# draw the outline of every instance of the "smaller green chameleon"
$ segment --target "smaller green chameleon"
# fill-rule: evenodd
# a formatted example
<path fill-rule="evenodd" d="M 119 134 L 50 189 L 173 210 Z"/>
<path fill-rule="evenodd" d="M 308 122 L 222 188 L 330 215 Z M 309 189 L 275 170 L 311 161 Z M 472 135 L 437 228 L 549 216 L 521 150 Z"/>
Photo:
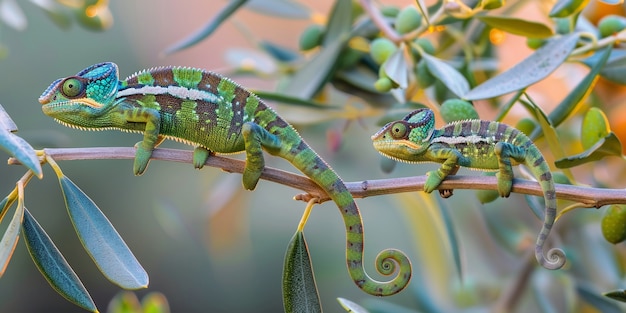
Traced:
<path fill-rule="evenodd" d="M 435 190 L 447 176 L 455 174 L 460 166 L 487 171 L 497 171 L 498 191 L 501 197 L 509 197 L 512 187 L 513 174 L 512 165 L 524 164 L 530 169 L 539 182 L 543 191 L 546 206 L 543 225 L 536 242 L 535 255 L 539 264 L 548 269 L 560 269 L 566 261 L 564 252 L 557 248 L 550 249 L 546 257 L 543 253 L 543 247 L 553 225 L 556 214 L 556 192 L 550 168 L 541 153 L 528 137 L 515 128 L 498 122 L 479 120 L 467 120 L 450 123 L 436 130 L 434 113 L 429 109 L 418 109 L 409 114 L 401 120 L 388 123 L 372 137 L 374 147 L 383 155 L 392 159 L 409 163 L 434 162 L 443 164 L 438 170 L 427 172 L 428 177 L 424 186 L 424 191 L 429 193 Z M 451 195 L 451 190 L 446 190 L 441 196 Z"/>

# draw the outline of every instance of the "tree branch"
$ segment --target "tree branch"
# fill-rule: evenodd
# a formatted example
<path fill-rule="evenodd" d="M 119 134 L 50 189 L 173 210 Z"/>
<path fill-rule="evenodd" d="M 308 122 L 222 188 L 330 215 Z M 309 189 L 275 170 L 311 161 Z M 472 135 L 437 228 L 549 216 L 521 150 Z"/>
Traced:
<path fill-rule="evenodd" d="M 423 190 L 426 175 L 419 176 L 346 182 L 346 186 L 355 198 L 359 198 Z M 599 207 L 610 204 L 626 204 L 626 190 L 620 189 L 595 188 L 560 184 L 556 184 L 556 197 L 580 203 L 586 207 Z M 52 148 L 42 150 L 55 160 L 134 159 L 135 149 L 131 147 L 98 147 L 96 148 Z M 307 177 L 282 170 L 267 167 L 262 172 L 261 179 L 270 181 L 304 191 L 306 193 L 295 196 L 296 200 L 308 201 L 313 197 L 319 197 L 321 202 L 330 200 L 324 191 Z M 492 176 L 463 176 L 456 175 L 447 177 L 437 189 L 472 189 L 497 190 L 497 179 Z M 192 151 L 160 148 L 153 151 L 152 159 L 185 163 L 192 163 Z M 244 168 L 244 161 L 216 155 L 209 158 L 205 166 L 216 167 L 230 173 L 242 173 Z M 539 184 L 533 181 L 514 178 L 512 192 L 540 196 L 544 195 Z M 10 157 L 7 164 L 21 164 L 15 159 Z"/>

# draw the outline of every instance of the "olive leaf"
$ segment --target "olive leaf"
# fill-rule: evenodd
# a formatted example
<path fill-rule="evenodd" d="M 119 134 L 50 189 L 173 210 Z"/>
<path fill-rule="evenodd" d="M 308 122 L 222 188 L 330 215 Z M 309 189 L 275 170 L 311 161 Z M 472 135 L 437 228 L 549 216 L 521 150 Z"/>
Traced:
<path fill-rule="evenodd" d="M 24 208 L 24 215 L 22 223 L 22 230 L 27 248 L 36 266 L 55 291 L 71 302 L 91 312 L 96 312 L 98 311 L 92 299 L 82 283 L 76 274 L 47 234 L 26 208 Z"/>
<path fill-rule="evenodd" d="M 608 156 L 622 156 L 622 146 L 617 136 L 611 131 L 606 137 L 602 138 L 591 147 L 583 152 L 575 155 L 560 159 L 554 162 L 557 168 L 569 168 L 590 162 L 596 161 Z"/>
<path fill-rule="evenodd" d="M 136 259 L 126 244 L 106 217 L 93 201 L 77 186 L 66 176 L 60 176 L 59 179 L 69 215 L 81 242 L 100 270 L 109 280 L 123 288 L 132 289 L 145 288 L 148 284 L 148 276 L 146 272 Z"/>
<path fill-rule="evenodd" d="M 30 144 L 20 137 L 12 133 L 17 132 L 17 126 L 0 104 L 0 148 L 8 153 L 34 173 L 37 177 L 41 178 L 43 175 L 39 159 L 35 151 Z"/>
<path fill-rule="evenodd" d="M 523 89 L 545 78 L 563 63 L 575 47 L 579 37 L 579 34 L 570 34 L 551 40 L 528 57 L 508 70 L 484 82 L 462 96 L 467 100 L 487 99 L 506 94 L 515 91 Z"/>
<path fill-rule="evenodd" d="M 303 231 L 298 230 L 291 239 L 286 253 L 283 274 L 283 299 L 284 309 L 286 313 L 297 312 L 303 312 L 307 313 L 322 312 L 318 291 L 316 285 L 311 262 L 306 242 Z"/>
<path fill-rule="evenodd" d="M 543 24 L 506 16 L 490 16 L 486 15 L 484 16 L 477 16 L 477 18 L 492 28 L 496 28 L 509 33 L 531 38 L 547 38 L 552 36 L 553 34 L 552 30 L 547 26 Z"/>

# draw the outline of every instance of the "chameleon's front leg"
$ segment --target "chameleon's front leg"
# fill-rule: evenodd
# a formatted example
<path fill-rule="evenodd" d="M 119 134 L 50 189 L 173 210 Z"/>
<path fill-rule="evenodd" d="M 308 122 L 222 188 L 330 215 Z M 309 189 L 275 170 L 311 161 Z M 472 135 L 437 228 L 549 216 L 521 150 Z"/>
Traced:
<path fill-rule="evenodd" d="M 436 189 L 447 176 L 456 173 L 459 167 L 458 163 L 460 158 L 462 157 L 458 150 L 447 148 L 433 148 L 430 152 L 432 155 L 433 159 L 443 160 L 441 167 L 435 171 L 429 171 L 427 174 L 427 179 L 424 185 L 424 192 L 430 193 Z M 448 193 L 444 190 L 442 196 L 443 196 Z M 448 196 L 448 198 L 451 194 L 451 190 Z"/>
<path fill-rule="evenodd" d="M 127 122 L 141 123 L 145 123 L 144 136 L 142 141 L 136 144 L 136 150 L 133 169 L 135 175 L 141 175 L 146 169 L 150 160 L 153 150 L 159 143 L 163 141 L 163 137 L 159 135 L 160 129 L 160 116 L 159 112 L 153 109 L 138 108 L 127 112 L 126 118 Z"/>
<path fill-rule="evenodd" d="M 263 154 L 263 147 L 270 153 L 277 153 L 281 147 L 281 141 L 279 137 L 269 132 L 257 124 L 249 122 L 242 125 L 242 134 L 244 139 L 246 156 L 246 162 L 243 174 L 243 187 L 248 190 L 253 190 L 256 186 L 263 170 L 265 166 Z"/>
<path fill-rule="evenodd" d="M 502 197 L 507 197 L 510 195 L 512 187 L 512 183 L 514 176 L 511 163 L 511 158 L 519 162 L 524 162 L 526 155 L 526 150 L 520 147 L 504 142 L 498 142 L 494 148 L 494 152 L 498 158 L 499 170 L 496 174 L 499 194 Z"/>

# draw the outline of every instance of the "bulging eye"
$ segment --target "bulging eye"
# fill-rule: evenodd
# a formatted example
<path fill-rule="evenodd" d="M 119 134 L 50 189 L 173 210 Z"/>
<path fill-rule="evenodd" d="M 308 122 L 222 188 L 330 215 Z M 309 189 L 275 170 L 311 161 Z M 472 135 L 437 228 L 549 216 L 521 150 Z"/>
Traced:
<path fill-rule="evenodd" d="M 406 125 L 403 123 L 394 123 L 390 129 L 391 134 L 393 138 L 397 139 L 405 137 L 406 133 Z"/>
<path fill-rule="evenodd" d="M 63 94 L 67 97 L 75 97 L 81 94 L 83 87 L 83 83 L 79 80 L 75 78 L 69 78 L 63 83 L 62 90 Z"/>

